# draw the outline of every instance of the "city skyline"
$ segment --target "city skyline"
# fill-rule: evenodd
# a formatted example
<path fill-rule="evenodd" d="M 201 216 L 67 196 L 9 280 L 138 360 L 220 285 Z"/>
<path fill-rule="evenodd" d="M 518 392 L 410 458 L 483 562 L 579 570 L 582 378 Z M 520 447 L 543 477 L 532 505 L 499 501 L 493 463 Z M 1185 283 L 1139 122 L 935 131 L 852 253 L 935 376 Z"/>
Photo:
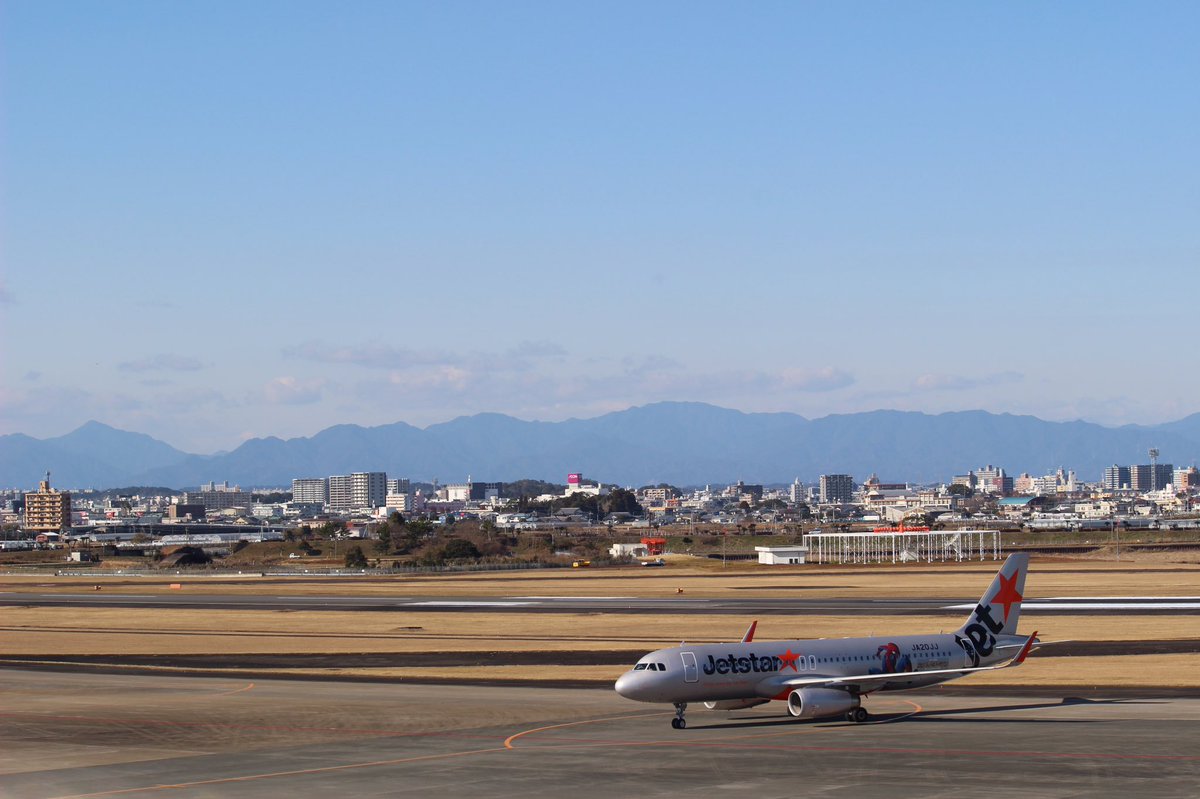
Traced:
<path fill-rule="evenodd" d="M 427 425 L 486 411 L 557 422 L 672 399 L 815 417 L 888 408 L 935 413 L 974 409 L 1110 425 L 1166 423 L 1200 411 L 1200 381 L 1187 358 L 1195 328 L 1191 282 L 1200 241 L 1195 148 L 1200 112 L 1187 98 L 1200 61 L 1192 40 L 1200 10 L 1189 4 L 1068 3 L 1025 7 L 759 4 L 753 11 L 703 3 L 591 7 L 363 4 L 341 9 L 301 3 L 6 4 L 1 10 L 3 237 L 0 301 L 0 432 L 58 437 L 92 418 L 200 453 L 231 450 L 247 438 L 308 436 L 335 423 Z"/>

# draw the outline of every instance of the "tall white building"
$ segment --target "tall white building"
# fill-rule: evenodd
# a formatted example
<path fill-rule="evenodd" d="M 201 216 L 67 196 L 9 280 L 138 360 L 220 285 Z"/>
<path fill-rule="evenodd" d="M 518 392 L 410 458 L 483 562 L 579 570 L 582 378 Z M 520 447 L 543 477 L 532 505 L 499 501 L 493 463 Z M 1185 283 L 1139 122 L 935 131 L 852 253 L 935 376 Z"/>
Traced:
<path fill-rule="evenodd" d="M 251 492 L 243 491 L 237 486 L 229 486 L 227 482 L 217 483 L 210 482 L 201 486 L 201 490 L 196 492 L 185 492 L 182 497 L 181 504 L 190 505 L 203 505 L 206 511 L 221 510 L 237 507 L 249 507 L 252 501 Z"/>
<path fill-rule="evenodd" d="M 328 502 L 329 490 L 329 481 L 325 478 L 298 478 L 292 480 L 292 501 L 298 503 L 319 504 L 323 505 Z"/>
<path fill-rule="evenodd" d="M 797 477 L 794 482 L 789 486 L 788 495 L 790 504 L 798 504 L 804 502 L 806 498 L 806 491 Z"/>
<path fill-rule="evenodd" d="M 331 510 L 351 510 L 381 507 L 386 504 L 387 484 L 386 472 L 362 472 L 349 475 L 329 476 L 328 481 L 328 504 Z"/>

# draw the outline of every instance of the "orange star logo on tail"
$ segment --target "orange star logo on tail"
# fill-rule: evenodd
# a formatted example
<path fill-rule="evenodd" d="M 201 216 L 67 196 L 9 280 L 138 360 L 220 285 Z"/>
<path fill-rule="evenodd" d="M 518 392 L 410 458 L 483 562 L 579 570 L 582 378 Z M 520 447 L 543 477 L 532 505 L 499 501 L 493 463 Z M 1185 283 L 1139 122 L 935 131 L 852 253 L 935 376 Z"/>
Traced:
<path fill-rule="evenodd" d="M 1023 597 L 1015 588 L 1019 570 L 1014 572 L 1008 579 L 1001 573 L 998 577 L 1000 584 L 1000 588 L 992 598 L 990 603 L 1002 605 L 1004 609 L 1004 618 L 1006 623 L 1010 612 L 1011 605 L 1021 602 Z"/>

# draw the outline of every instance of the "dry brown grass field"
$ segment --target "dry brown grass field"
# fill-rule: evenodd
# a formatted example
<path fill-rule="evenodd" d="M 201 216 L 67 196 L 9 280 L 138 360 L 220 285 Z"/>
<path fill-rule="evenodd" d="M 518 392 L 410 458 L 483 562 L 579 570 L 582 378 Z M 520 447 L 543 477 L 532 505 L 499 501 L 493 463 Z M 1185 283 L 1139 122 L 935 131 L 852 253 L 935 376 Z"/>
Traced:
<path fill-rule="evenodd" d="M 612 651 L 646 651 L 684 641 L 737 641 L 749 620 L 726 615 L 498 612 L 360 611 L 290 611 L 114 608 L 6 607 L 0 621 L 6 657 L 55 659 L 76 656 L 220 656 L 236 674 L 238 656 L 514 652 L 573 652 Z M 293 579 L 168 576 L 104 578 L 103 591 L 141 594 L 172 593 L 397 596 L 670 596 L 808 598 L 978 597 L 997 567 L 997 562 L 866 567 L 692 567 L 677 559 L 664 569 L 592 569 L 382 578 Z M 1035 559 L 1026 588 L 1026 598 L 1073 596 L 1200 596 L 1200 564 Z M 1088 657 L 1035 656 L 1021 668 L 971 678 L 973 684 L 1090 686 L 1136 684 L 1200 688 L 1195 654 Z M 1043 640 L 1103 641 L 1200 640 L 1200 622 L 1195 615 L 1059 615 L 1039 612 L 1022 618 L 1022 630 L 1038 630 Z M 805 616 L 764 616 L 759 625 L 760 640 L 935 632 L 958 626 L 952 616 Z M 382 678 L 613 680 L 624 666 L 556 665 L 552 654 L 540 666 L 355 668 L 275 669 L 281 672 Z M 96 579 L 16 576 L 0 576 L 0 592 L 77 592 L 91 589 Z"/>
<path fill-rule="evenodd" d="M 207 574 L 203 571 L 146 576 L 60 577 L 49 575 L 0 575 L 0 591 L 75 592 L 98 585 L 113 592 L 147 594 L 170 592 L 174 582 L 190 593 L 237 594 L 392 596 L 415 594 L 434 596 L 606 596 L 661 597 L 679 595 L 707 598 L 754 595 L 784 597 L 836 598 L 977 597 L 1000 565 L 995 561 L 885 565 L 822 566 L 818 565 L 766 567 L 740 562 L 723 567 L 719 561 L 674 555 L 663 569 L 628 567 L 353 577 L 278 577 L 250 575 Z M 1164 596 L 1200 596 L 1200 563 L 1168 562 L 1154 553 L 1120 561 L 1085 559 L 1035 559 L 1027 587 L 1028 597 L 1145 595 Z"/>

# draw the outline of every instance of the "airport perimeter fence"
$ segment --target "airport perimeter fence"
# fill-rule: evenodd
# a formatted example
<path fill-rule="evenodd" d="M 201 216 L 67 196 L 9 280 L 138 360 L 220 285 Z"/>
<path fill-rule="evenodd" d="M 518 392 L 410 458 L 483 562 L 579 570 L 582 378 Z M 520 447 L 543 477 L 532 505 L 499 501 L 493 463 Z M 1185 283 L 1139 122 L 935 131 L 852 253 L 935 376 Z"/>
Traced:
<path fill-rule="evenodd" d="M 214 569 L 201 567 L 186 569 L 147 569 L 103 571 L 99 570 L 54 570 L 54 576 L 69 577 L 154 577 L 167 575 L 197 577 L 251 577 L 366 576 L 382 576 L 402 574 L 422 574 L 511 571 L 570 568 L 570 564 L 544 563 L 468 563 L 434 566 L 409 566 L 390 568 L 349 569 L 345 568 L 316 568 L 304 569 L 270 568 L 258 570 Z M 17 567 L 3 571 L 16 574 L 46 573 L 46 569 L 36 570 Z"/>
<path fill-rule="evenodd" d="M 336 576 L 345 575 L 437 574 L 444 573 L 511 571 L 570 568 L 570 564 L 546 563 L 474 563 L 431 565 L 426 566 L 414 565 L 383 568 L 352 569 L 340 568 L 295 570 L 273 569 L 265 569 L 262 574 L 270 576 L 298 574 L 307 575 L 316 574 Z"/>

